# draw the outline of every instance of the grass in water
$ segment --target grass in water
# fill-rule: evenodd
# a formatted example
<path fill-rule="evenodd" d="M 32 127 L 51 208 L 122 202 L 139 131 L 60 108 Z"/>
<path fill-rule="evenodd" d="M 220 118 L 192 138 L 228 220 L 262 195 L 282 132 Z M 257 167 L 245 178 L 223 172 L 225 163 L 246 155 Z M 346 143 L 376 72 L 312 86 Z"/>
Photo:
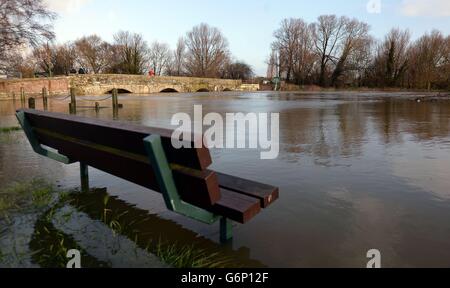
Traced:
<path fill-rule="evenodd" d="M 41 268 L 66 268 L 68 260 L 67 255 L 68 251 L 72 249 L 80 250 L 82 267 L 85 268 L 109 268 L 108 264 L 95 258 L 89 254 L 77 244 L 73 237 L 62 232 L 55 228 L 51 221 L 56 210 L 61 206 L 62 202 L 45 212 L 35 224 L 35 230 L 29 245 L 30 249 L 34 252 L 32 258 L 34 263 L 38 264 Z"/>
<path fill-rule="evenodd" d="M 5 188 L 0 191 L 0 217 L 6 217 L 8 213 L 27 208 L 39 209 L 49 205 L 54 200 L 55 190 L 52 184 L 48 184 L 45 180 L 39 179 L 35 179 L 31 181 L 23 183 L 14 183 Z"/>
<path fill-rule="evenodd" d="M 83 267 L 109 267 L 108 263 L 103 262 L 90 255 L 79 246 L 73 237 L 60 231 L 52 224 L 56 211 L 65 205 L 70 205 L 79 211 L 87 214 L 91 219 L 101 221 L 113 231 L 115 235 L 122 235 L 135 242 L 137 246 L 156 256 L 162 261 L 170 266 L 177 268 L 229 268 L 246 267 L 239 262 L 241 258 L 238 252 L 229 251 L 205 239 L 198 239 L 198 235 L 191 231 L 185 230 L 170 221 L 155 216 L 108 195 L 105 188 L 94 190 L 89 193 L 63 193 L 41 179 L 36 179 L 26 183 L 15 183 L 4 189 L 0 190 L 0 221 L 3 214 L 8 220 L 8 213 L 12 213 L 27 211 L 39 211 L 43 212 L 34 226 L 34 231 L 29 246 L 32 253 L 32 262 L 41 266 L 52 268 L 65 267 L 68 260 L 66 256 L 68 249 L 77 249 L 81 252 Z M 179 243 L 181 231 L 184 240 Z M 0 251 L 0 261 L 4 256 Z M 259 267 L 252 264 L 251 267 Z"/>
<path fill-rule="evenodd" d="M 115 197 L 109 197 L 105 189 L 98 189 L 89 193 L 72 194 L 73 197 L 69 204 L 78 210 L 87 214 L 92 219 L 101 221 L 107 226 L 116 234 L 122 235 L 136 243 L 138 247 L 156 256 L 163 262 L 175 268 L 232 268 L 243 267 L 246 265 L 240 262 L 237 252 L 232 252 L 205 239 L 199 239 L 197 234 L 190 231 L 186 231 L 184 237 L 186 241 L 178 242 L 180 229 L 182 228 L 171 222 L 149 214 L 148 211 L 141 210 L 129 205 Z M 260 267 L 255 264 L 250 267 Z M 186 244 L 189 242 L 193 244 Z"/>
<path fill-rule="evenodd" d="M 41 267 L 48 268 L 65 268 L 68 261 L 67 254 L 68 250 L 75 249 L 80 251 L 82 259 L 83 267 L 90 268 L 97 268 L 108 267 L 108 264 L 98 260 L 84 251 L 71 236 L 64 233 L 56 229 L 52 223 L 56 211 L 64 205 L 68 200 L 70 194 L 59 191 L 42 179 L 35 179 L 31 181 L 23 183 L 13 183 L 4 189 L 0 190 L 0 221 L 3 217 L 8 220 L 11 213 L 24 213 L 34 211 L 42 213 L 34 225 L 34 231 L 29 246 L 30 250 L 33 252 L 31 257 L 33 262 Z M 0 249 L 0 265 L 5 257 Z"/>
<path fill-rule="evenodd" d="M 20 131 L 23 129 L 20 127 L 1 127 L 0 129 L 0 133 L 9 133 L 13 132 Z"/>
<path fill-rule="evenodd" d="M 194 246 L 184 246 L 176 244 L 165 244 L 160 241 L 156 246 L 156 250 L 147 249 L 152 252 L 165 263 L 167 263 L 175 268 L 219 268 L 230 267 L 233 263 L 232 259 L 223 255 L 220 253 L 209 253 L 208 251 L 197 248 Z"/>

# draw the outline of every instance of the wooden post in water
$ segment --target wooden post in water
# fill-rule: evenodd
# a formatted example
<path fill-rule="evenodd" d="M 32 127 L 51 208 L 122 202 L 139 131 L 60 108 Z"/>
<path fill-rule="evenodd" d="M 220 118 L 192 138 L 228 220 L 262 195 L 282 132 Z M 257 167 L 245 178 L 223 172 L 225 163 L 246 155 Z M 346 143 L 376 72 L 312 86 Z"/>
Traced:
<path fill-rule="evenodd" d="M 113 118 L 116 119 L 118 118 L 118 111 L 119 107 L 118 100 L 118 91 L 115 87 L 112 92 L 112 96 L 113 114 Z"/>
<path fill-rule="evenodd" d="M 118 91 L 116 88 L 112 90 L 112 104 L 114 109 L 118 109 Z"/>
<path fill-rule="evenodd" d="M 81 188 L 82 192 L 89 192 L 89 180 L 88 165 L 82 162 L 80 162 L 80 172 L 81 184 Z"/>
<path fill-rule="evenodd" d="M 28 99 L 28 105 L 29 109 L 35 109 L 35 99 L 31 97 L 31 98 Z"/>
<path fill-rule="evenodd" d="M 21 101 L 24 105 L 25 102 L 25 92 L 24 87 L 21 87 L 20 89 Z"/>
<path fill-rule="evenodd" d="M 76 114 L 76 97 L 75 88 L 70 88 L 70 92 L 71 102 L 70 101 L 69 106 L 70 114 Z"/>
<path fill-rule="evenodd" d="M 95 109 L 97 113 L 100 109 L 100 106 L 99 102 L 95 102 Z"/>
<path fill-rule="evenodd" d="M 48 108 L 48 100 L 47 96 L 48 97 L 47 89 L 48 88 L 44 87 L 42 89 L 42 94 L 43 104 L 44 110 L 47 110 Z"/>

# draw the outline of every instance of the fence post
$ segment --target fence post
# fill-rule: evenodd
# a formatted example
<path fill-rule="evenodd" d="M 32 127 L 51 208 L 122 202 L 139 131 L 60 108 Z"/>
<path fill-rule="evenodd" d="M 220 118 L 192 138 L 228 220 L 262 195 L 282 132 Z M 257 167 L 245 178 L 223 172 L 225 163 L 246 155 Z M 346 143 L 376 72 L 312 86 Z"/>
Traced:
<path fill-rule="evenodd" d="M 113 114 L 113 118 L 116 119 L 118 118 L 118 111 L 119 107 L 118 102 L 118 91 L 115 87 L 112 91 L 112 96 Z"/>
<path fill-rule="evenodd" d="M 48 88 L 44 87 L 42 88 L 42 92 L 43 104 L 44 110 L 47 110 L 48 108 L 48 101 L 47 94 L 48 96 L 47 89 Z"/>
<path fill-rule="evenodd" d="M 115 87 L 112 91 L 112 104 L 114 109 L 117 109 L 118 107 L 118 91 Z"/>
<path fill-rule="evenodd" d="M 69 106 L 70 114 L 76 114 L 76 97 L 75 88 L 70 88 L 70 92 L 71 102 L 70 101 Z"/>
<path fill-rule="evenodd" d="M 29 98 L 28 101 L 28 105 L 29 109 L 35 109 L 35 99 L 33 98 Z"/>
<path fill-rule="evenodd" d="M 82 162 L 80 162 L 80 172 L 81 184 L 81 188 L 82 192 L 89 192 L 89 180 L 88 165 Z"/>
<path fill-rule="evenodd" d="M 25 92 L 24 87 L 22 87 L 20 88 L 21 102 L 25 103 Z"/>

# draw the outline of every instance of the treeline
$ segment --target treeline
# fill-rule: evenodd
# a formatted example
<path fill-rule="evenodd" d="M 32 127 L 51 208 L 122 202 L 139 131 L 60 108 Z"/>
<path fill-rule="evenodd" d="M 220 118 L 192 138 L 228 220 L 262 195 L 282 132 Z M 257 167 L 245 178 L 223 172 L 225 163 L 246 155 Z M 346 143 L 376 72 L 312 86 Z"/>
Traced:
<path fill-rule="evenodd" d="M 446 36 L 436 30 L 424 35 L 415 41 L 411 41 L 411 34 L 408 30 L 392 29 L 383 40 L 376 40 L 370 34 L 370 28 L 368 24 L 354 19 L 332 15 L 325 15 L 319 17 L 315 23 L 308 23 L 301 19 L 287 19 L 283 20 L 280 27 L 275 32 L 271 55 L 268 61 L 268 78 L 278 76 L 291 83 L 302 85 L 319 85 L 323 87 L 333 86 L 338 87 L 346 86 L 363 87 L 394 87 L 416 89 L 450 89 L 450 36 Z"/>
<path fill-rule="evenodd" d="M 55 36 L 51 25 L 56 15 L 48 10 L 44 0 L 0 0 L 0 74 L 19 74 L 25 77 L 33 77 L 38 73 L 50 76 L 67 75 L 76 71 L 95 73 L 145 74 L 151 70 L 157 75 L 184 76 L 241 79 L 245 80 L 253 77 L 253 70 L 248 64 L 233 60 L 227 40 L 219 29 L 203 23 L 197 26 L 180 38 L 174 50 L 165 43 L 154 42 L 149 44 L 140 34 L 123 31 L 116 33 L 112 41 L 108 42 L 95 35 L 87 36 L 77 40 L 60 45 L 54 43 Z M 411 41 L 411 34 L 408 30 L 393 29 L 382 40 L 376 40 L 370 34 L 370 28 L 368 24 L 355 19 L 330 15 L 319 16 L 315 23 L 308 23 L 301 19 L 285 19 L 275 32 L 271 54 L 268 61 L 268 78 L 279 77 L 288 82 L 300 85 L 313 85 L 343 87 L 393 87 L 423 89 L 450 89 L 450 36 L 434 31 L 424 35 L 415 41 Z"/>
<path fill-rule="evenodd" d="M 43 74 L 49 76 L 67 75 L 74 72 L 93 73 L 144 74 L 152 70 L 157 75 L 184 76 L 241 79 L 247 79 L 253 77 L 253 70 L 248 64 L 233 60 L 227 40 L 219 30 L 206 24 L 201 24 L 195 27 L 179 40 L 174 50 L 164 43 L 154 42 L 150 44 L 139 34 L 123 31 L 116 33 L 111 44 L 96 35 L 87 36 L 77 40 L 60 45 L 54 43 L 54 35 L 51 24 L 56 15 L 48 10 L 43 0 L 0 0 L 0 22 L 2 30 L 0 34 L 0 72 L 7 74 L 20 74 L 24 77 L 33 77 L 37 74 Z"/>
<path fill-rule="evenodd" d="M 182 38 L 180 38 L 175 49 L 171 50 L 168 44 L 157 42 L 148 44 L 142 35 L 125 31 L 120 31 L 114 35 L 114 41 L 110 43 L 95 35 L 87 36 L 74 41 L 59 45 L 49 42 L 34 48 L 31 54 L 25 56 L 15 55 L 9 65 L 10 70 L 19 72 L 25 77 L 32 77 L 37 71 L 49 76 L 67 75 L 78 72 L 85 73 L 140 74 L 146 74 L 152 69 L 156 76 L 166 75 L 236 79 L 250 79 L 253 75 L 252 68 L 245 63 L 233 61 L 228 48 L 228 42 L 218 29 L 204 24 L 195 27 Z"/>

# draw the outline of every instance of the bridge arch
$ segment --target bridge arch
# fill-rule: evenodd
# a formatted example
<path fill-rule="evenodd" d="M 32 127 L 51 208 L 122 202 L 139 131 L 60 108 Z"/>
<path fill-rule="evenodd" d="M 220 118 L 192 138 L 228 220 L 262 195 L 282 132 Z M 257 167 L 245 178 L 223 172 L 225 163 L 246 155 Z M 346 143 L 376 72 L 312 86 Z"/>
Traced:
<path fill-rule="evenodd" d="M 118 94 L 132 94 L 133 92 L 127 89 L 121 88 L 117 88 L 118 92 Z M 104 94 L 112 94 L 112 93 L 114 89 L 111 89 L 105 92 L 107 93 Z"/>
<path fill-rule="evenodd" d="M 223 91 L 224 92 L 231 92 L 232 90 L 228 88 L 224 88 Z"/>
<path fill-rule="evenodd" d="M 197 92 L 210 92 L 210 90 L 206 88 L 200 88 L 202 89 L 198 89 Z"/>
<path fill-rule="evenodd" d="M 166 88 L 162 90 L 161 89 L 160 93 L 177 93 L 180 91 L 175 90 L 177 89 L 171 88 Z"/>

